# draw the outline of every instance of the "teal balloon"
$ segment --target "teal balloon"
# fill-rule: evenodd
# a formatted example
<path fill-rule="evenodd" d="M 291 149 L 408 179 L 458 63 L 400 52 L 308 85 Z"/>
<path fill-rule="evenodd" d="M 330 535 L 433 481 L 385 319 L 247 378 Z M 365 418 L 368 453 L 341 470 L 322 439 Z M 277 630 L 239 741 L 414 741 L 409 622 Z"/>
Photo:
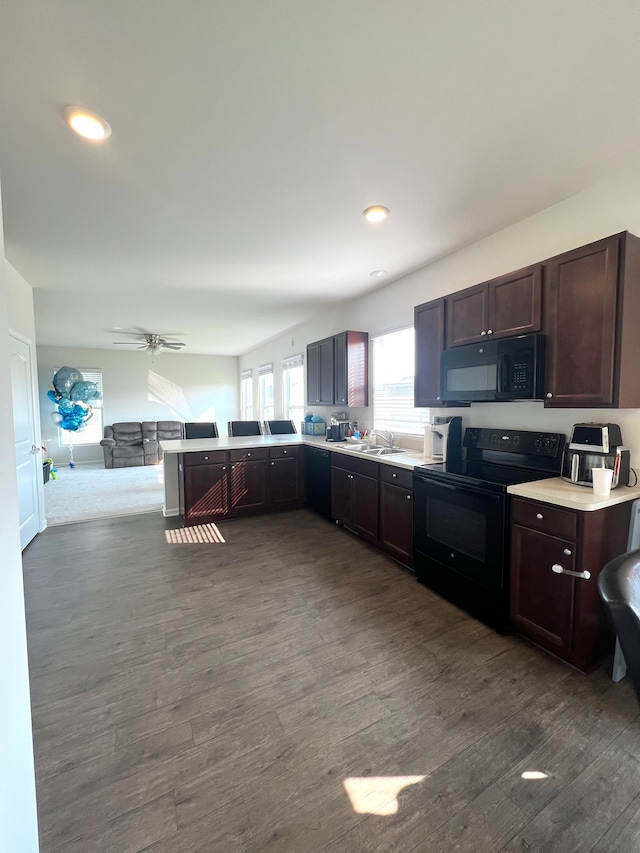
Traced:
<path fill-rule="evenodd" d="M 71 413 L 73 409 L 74 405 L 71 401 L 66 399 L 67 398 L 63 398 L 58 401 L 58 409 L 63 415 Z"/>
<path fill-rule="evenodd" d="M 57 402 L 59 397 L 59 395 L 53 390 L 49 390 L 47 393 L 47 397 L 53 402 Z"/>
<path fill-rule="evenodd" d="M 75 383 L 70 392 L 70 397 L 72 401 L 78 401 L 86 403 L 91 399 L 96 399 L 100 397 L 100 395 L 97 384 L 95 382 L 87 381 L 83 381 Z"/>
<path fill-rule="evenodd" d="M 56 372 L 53 378 L 53 385 L 55 390 L 64 397 L 69 398 L 72 387 L 77 383 L 83 381 L 82 373 L 78 369 L 65 366 Z"/>

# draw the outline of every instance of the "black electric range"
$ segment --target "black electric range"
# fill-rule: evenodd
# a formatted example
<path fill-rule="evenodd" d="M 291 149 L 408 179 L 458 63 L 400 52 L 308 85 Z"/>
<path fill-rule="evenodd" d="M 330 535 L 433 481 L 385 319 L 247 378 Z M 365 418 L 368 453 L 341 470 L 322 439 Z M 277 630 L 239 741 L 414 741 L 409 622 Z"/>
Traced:
<path fill-rule="evenodd" d="M 464 435 L 465 458 L 455 453 L 444 463 L 428 464 L 414 468 L 414 568 L 420 581 L 499 630 L 508 630 L 508 504 L 506 490 L 509 485 L 559 476 L 565 439 L 561 434 L 535 431 L 467 428 Z"/>

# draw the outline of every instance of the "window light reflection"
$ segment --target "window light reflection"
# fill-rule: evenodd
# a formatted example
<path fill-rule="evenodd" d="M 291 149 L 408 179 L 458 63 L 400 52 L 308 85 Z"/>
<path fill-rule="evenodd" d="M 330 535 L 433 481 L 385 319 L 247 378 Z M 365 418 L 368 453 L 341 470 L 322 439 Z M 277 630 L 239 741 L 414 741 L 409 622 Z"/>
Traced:
<path fill-rule="evenodd" d="M 425 778 L 424 774 L 419 776 L 377 777 L 350 777 L 343 780 L 343 785 L 348 796 L 354 812 L 358 814 L 372 814 L 380 816 L 392 815 L 398 813 L 398 795 L 407 787 L 421 782 Z"/>
<path fill-rule="evenodd" d="M 531 771 L 524 771 L 521 775 L 522 780 L 539 780 L 543 779 L 548 778 L 548 774 L 541 771 L 529 770 Z"/>

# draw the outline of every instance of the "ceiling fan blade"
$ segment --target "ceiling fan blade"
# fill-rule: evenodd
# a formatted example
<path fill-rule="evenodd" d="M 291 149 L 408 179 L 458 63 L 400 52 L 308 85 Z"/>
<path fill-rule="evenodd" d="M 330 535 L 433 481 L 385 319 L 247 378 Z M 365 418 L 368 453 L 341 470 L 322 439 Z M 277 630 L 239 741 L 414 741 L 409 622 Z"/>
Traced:
<path fill-rule="evenodd" d="M 165 343 L 166 344 L 162 344 L 162 347 L 166 349 L 177 350 L 181 350 L 184 345 L 185 344 L 181 344 Z"/>
<path fill-rule="evenodd" d="M 135 345 L 139 343 L 139 341 L 133 340 L 131 341 L 124 342 L 120 341 L 116 342 L 112 342 L 112 344 L 117 345 Z"/>

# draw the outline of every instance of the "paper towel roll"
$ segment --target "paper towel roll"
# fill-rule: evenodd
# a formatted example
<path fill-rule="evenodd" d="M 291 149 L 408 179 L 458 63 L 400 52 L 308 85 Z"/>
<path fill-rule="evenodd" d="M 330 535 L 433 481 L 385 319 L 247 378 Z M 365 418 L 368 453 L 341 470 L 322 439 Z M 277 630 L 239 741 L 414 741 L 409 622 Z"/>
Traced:
<path fill-rule="evenodd" d="M 433 435 L 430 426 L 425 426 L 424 443 L 424 447 L 423 454 L 425 459 L 430 459 L 432 456 L 432 443 Z"/>

